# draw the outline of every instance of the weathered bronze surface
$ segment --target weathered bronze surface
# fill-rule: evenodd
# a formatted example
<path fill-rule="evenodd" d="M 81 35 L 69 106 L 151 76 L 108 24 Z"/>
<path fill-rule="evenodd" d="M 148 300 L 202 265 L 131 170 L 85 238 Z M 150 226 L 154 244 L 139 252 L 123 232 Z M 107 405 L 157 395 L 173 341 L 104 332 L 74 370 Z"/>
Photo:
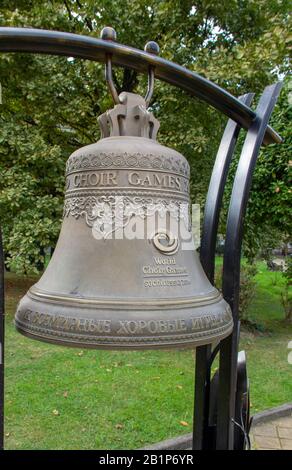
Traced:
<path fill-rule="evenodd" d="M 68 160 L 66 171 L 66 189 L 63 224 L 55 252 L 43 276 L 28 292 L 19 303 L 15 320 L 16 328 L 22 333 L 33 338 L 64 345 L 93 348 L 125 349 L 185 347 L 192 347 L 217 341 L 230 334 L 233 324 L 230 308 L 221 295 L 209 282 L 201 266 L 195 250 L 183 249 L 184 245 L 179 233 L 173 233 L 169 227 L 159 226 L 163 214 L 172 217 L 172 212 L 177 216 L 182 205 L 189 204 L 189 165 L 181 154 L 157 143 L 155 139 L 160 124 L 146 108 L 144 98 L 130 93 L 122 93 L 119 97 L 120 104 L 100 117 L 102 139 L 96 143 L 82 148 L 73 153 Z M 150 237 L 134 238 L 121 236 L 123 229 L 128 229 L 133 222 L 147 223 L 151 217 L 156 221 L 155 229 Z M 191 230 L 187 220 L 187 213 L 180 217 L 190 235 Z M 114 216 L 120 207 L 122 216 L 111 225 Z"/>

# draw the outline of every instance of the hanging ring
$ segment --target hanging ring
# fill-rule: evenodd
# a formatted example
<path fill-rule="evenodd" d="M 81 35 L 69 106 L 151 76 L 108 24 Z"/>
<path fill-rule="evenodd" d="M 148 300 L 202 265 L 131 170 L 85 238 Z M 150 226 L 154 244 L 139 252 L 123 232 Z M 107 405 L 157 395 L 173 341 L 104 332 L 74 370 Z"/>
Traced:
<path fill-rule="evenodd" d="M 148 71 L 148 83 L 147 92 L 145 96 L 146 107 L 147 109 L 149 105 L 153 94 L 154 88 L 154 68 L 153 66 L 149 66 Z"/>
<path fill-rule="evenodd" d="M 154 77 L 155 79 L 154 70 L 154 66 L 149 65 L 148 70 L 148 85 L 147 92 L 145 96 L 146 108 L 149 106 L 153 94 L 154 88 Z M 153 41 L 148 41 L 150 42 L 147 42 L 144 48 L 144 51 L 150 54 L 157 55 L 159 54 L 159 47 L 157 43 Z"/>
<path fill-rule="evenodd" d="M 112 69 L 111 54 L 107 54 L 106 56 L 105 69 L 105 78 L 108 85 L 109 90 L 112 96 L 113 100 L 115 104 L 120 104 L 120 102 L 118 94 L 112 78 Z M 116 32 L 112 27 L 104 27 L 101 32 L 100 36 L 102 40 L 115 42 L 117 37 Z"/>
<path fill-rule="evenodd" d="M 112 68 L 111 55 L 107 55 L 106 57 L 105 72 L 105 78 L 107 82 L 108 87 L 113 99 L 114 103 L 116 104 L 120 104 L 120 101 L 119 96 L 112 78 Z"/>
<path fill-rule="evenodd" d="M 112 73 L 112 54 L 106 54 L 105 71 L 105 78 L 110 92 L 112 97 L 115 104 L 120 104 L 121 102 L 113 80 Z M 155 77 L 154 72 L 154 66 L 149 65 L 148 70 L 148 82 L 147 91 L 145 97 L 146 109 L 149 105 L 153 94 L 154 88 L 154 81 Z M 101 39 L 105 40 L 114 41 L 116 40 L 116 33 L 114 29 L 110 27 L 105 27 L 101 32 Z M 150 41 L 145 44 L 144 51 L 150 54 L 157 55 L 159 54 L 159 47 L 157 43 L 153 41 Z"/>
<path fill-rule="evenodd" d="M 120 104 L 121 102 L 113 80 L 112 73 L 112 66 L 111 55 L 107 55 L 106 57 L 105 72 L 105 78 L 110 92 L 112 97 L 115 104 Z M 146 109 L 149 105 L 153 94 L 154 88 L 154 68 L 153 66 L 149 66 L 148 71 L 148 84 L 147 91 L 145 97 Z"/>

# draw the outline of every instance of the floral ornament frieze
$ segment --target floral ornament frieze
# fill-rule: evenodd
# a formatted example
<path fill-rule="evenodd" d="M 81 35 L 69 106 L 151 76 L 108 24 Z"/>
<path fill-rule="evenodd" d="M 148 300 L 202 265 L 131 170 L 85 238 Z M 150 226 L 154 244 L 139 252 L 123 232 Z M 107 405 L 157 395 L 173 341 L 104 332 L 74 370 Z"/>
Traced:
<path fill-rule="evenodd" d="M 127 226 L 133 218 L 143 220 L 149 219 L 155 217 L 162 219 L 170 218 L 178 223 L 183 223 L 186 230 L 191 231 L 189 214 L 190 208 L 188 203 L 161 199 L 156 199 L 149 197 L 143 197 L 113 196 L 107 195 L 97 196 L 89 195 L 83 196 L 66 198 L 64 206 L 64 217 L 72 216 L 76 219 L 84 218 L 86 223 L 90 227 L 94 227 L 94 230 L 102 235 L 102 238 L 108 238 L 110 234 Z"/>
<path fill-rule="evenodd" d="M 188 162 L 184 159 L 173 156 L 155 155 L 156 154 L 129 153 L 125 152 L 119 153 L 110 152 L 112 153 L 101 152 L 97 154 L 86 154 L 72 155 L 68 160 L 66 166 L 66 174 L 81 169 L 92 169 L 117 168 L 138 168 L 147 170 L 151 169 L 155 170 L 170 171 L 189 177 L 190 173 L 190 168 Z"/>

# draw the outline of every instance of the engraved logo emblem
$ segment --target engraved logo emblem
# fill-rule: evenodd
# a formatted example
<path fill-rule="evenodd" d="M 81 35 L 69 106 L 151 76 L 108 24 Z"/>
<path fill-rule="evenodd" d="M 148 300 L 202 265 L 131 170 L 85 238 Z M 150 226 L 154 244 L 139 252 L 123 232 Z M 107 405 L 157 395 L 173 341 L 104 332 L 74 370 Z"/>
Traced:
<path fill-rule="evenodd" d="M 153 243 L 157 250 L 164 254 L 168 255 L 172 255 L 178 251 L 179 246 L 179 242 L 177 238 L 170 232 L 166 230 L 161 230 L 155 234 L 152 240 Z"/>

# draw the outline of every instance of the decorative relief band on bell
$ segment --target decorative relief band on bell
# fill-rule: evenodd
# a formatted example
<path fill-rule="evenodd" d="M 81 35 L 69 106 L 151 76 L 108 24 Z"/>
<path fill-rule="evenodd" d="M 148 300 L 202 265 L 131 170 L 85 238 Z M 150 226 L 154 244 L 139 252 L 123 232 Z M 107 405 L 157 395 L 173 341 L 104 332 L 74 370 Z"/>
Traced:
<path fill-rule="evenodd" d="M 150 348 L 152 349 L 188 347 L 192 347 L 214 342 L 224 338 L 232 332 L 233 324 L 232 320 L 227 324 L 211 331 L 209 330 L 191 333 L 167 336 L 161 336 L 157 335 L 153 336 L 126 336 L 122 337 L 112 336 L 100 336 L 94 337 L 93 335 L 75 334 L 70 332 L 45 330 L 34 326 L 27 328 L 26 324 L 15 319 L 15 326 L 21 333 L 29 337 L 66 346 L 86 347 L 98 349 L 99 348 L 103 349 L 108 347 L 110 349 L 145 349 Z"/>
<path fill-rule="evenodd" d="M 85 345 L 98 348 L 108 344 L 112 347 L 123 348 L 129 347 L 144 348 L 157 344 L 157 347 L 170 346 L 199 344 L 200 341 L 215 340 L 228 334 L 232 331 L 233 323 L 231 312 L 229 306 L 219 314 L 209 314 L 191 317 L 187 319 L 181 318 L 171 320 L 160 318 L 145 320 L 120 320 L 116 321 L 112 319 L 77 318 L 55 314 L 40 313 L 29 309 L 19 312 L 15 321 L 15 325 L 21 332 L 30 336 L 39 337 L 43 340 L 72 344 Z"/>
<path fill-rule="evenodd" d="M 110 170 L 84 170 L 74 172 L 66 176 L 66 195 L 72 192 L 88 190 L 111 190 L 115 191 L 120 190 L 131 190 L 135 191 L 137 189 L 147 191 L 162 191 L 179 194 L 184 194 L 186 198 L 189 193 L 189 179 L 185 176 L 163 172 L 158 173 L 153 171 L 136 170 L 120 169 L 118 170 L 112 169 Z"/>
<path fill-rule="evenodd" d="M 190 227 L 189 204 L 165 199 L 158 199 L 150 197 L 145 197 L 136 196 L 132 197 L 122 196 L 103 195 L 99 196 L 90 195 L 81 197 L 69 197 L 65 199 L 63 217 L 73 216 L 76 220 L 84 216 L 87 226 L 102 230 L 102 227 L 107 225 L 111 227 L 114 225 L 115 230 L 126 227 L 132 217 L 138 217 L 143 220 L 156 214 L 163 219 L 167 213 L 176 220 L 183 222 L 187 230 L 190 231 Z"/>
<path fill-rule="evenodd" d="M 68 160 L 66 166 L 66 176 L 75 170 L 113 168 L 123 168 L 127 169 L 132 168 L 137 168 L 148 170 L 161 170 L 172 171 L 187 177 L 190 175 L 190 168 L 188 162 L 180 157 L 173 156 L 157 155 L 150 153 L 143 153 L 137 152 L 133 153 L 123 152 L 122 153 L 114 152 L 109 153 L 104 152 L 94 154 L 81 154 L 75 155 L 74 152 Z"/>

